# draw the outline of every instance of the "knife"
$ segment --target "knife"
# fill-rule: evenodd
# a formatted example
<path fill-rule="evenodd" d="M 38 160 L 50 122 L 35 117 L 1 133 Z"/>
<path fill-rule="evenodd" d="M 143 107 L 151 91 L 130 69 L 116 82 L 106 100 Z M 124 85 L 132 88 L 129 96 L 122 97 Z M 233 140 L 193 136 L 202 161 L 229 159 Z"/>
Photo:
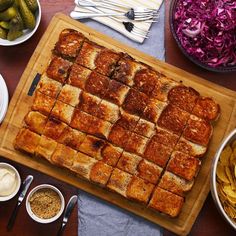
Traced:
<path fill-rule="evenodd" d="M 14 224 L 19 208 L 24 199 L 29 188 L 33 180 L 33 176 L 32 175 L 28 175 L 24 181 L 21 186 L 20 193 L 20 194 L 18 198 L 17 203 L 14 209 L 8 222 L 7 229 L 9 231 L 11 230 Z"/>
<path fill-rule="evenodd" d="M 63 233 L 66 225 L 71 214 L 73 209 L 77 202 L 78 198 L 76 195 L 73 195 L 68 202 L 64 213 L 62 223 L 60 228 L 57 234 L 57 236 L 62 236 Z"/>

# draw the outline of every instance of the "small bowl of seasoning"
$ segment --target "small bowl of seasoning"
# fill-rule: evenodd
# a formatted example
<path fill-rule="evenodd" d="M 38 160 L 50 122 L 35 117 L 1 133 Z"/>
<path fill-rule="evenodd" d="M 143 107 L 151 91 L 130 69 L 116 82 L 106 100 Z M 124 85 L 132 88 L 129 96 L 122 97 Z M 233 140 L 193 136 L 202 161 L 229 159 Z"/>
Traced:
<path fill-rule="evenodd" d="M 20 188 L 21 183 L 21 179 L 19 174 L 17 170 L 11 165 L 10 164 L 1 162 L 0 165 L 0 202 L 9 200 L 13 198 L 18 192 Z"/>
<path fill-rule="evenodd" d="M 27 197 L 26 202 L 26 208 L 29 215 L 34 221 L 45 224 L 50 223 L 55 221 L 60 217 L 63 212 L 65 205 L 65 201 L 63 196 L 59 189 L 51 185 L 47 184 L 43 184 L 38 186 L 37 186 L 31 190 Z"/>

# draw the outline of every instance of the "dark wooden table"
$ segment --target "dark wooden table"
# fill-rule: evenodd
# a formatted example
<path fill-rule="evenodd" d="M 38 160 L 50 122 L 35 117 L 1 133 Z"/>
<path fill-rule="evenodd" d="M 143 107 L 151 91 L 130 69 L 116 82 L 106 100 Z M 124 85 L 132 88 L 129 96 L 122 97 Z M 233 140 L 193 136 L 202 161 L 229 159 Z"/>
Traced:
<path fill-rule="evenodd" d="M 37 44 L 44 32 L 52 16 L 57 12 L 63 12 L 67 14 L 70 12 L 74 5 L 73 0 L 58 0 L 54 1 L 48 0 L 41 0 L 42 12 L 42 21 L 35 35 L 28 41 L 20 45 L 12 47 L 0 47 L 0 71 L 6 81 L 9 91 L 11 97 L 23 72 Z M 199 235 L 203 236 L 216 235 L 235 235 L 235 233 L 223 219 L 217 211 L 210 194 L 209 195 L 191 231 L 190 235 Z M 60 224 L 57 223 L 44 227 L 31 221 L 28 217 L 24 209 L 21 209 L 22 218 L 17 221 L 13 232 L 7 234 L 5 230 L 6 217 L 14 206 L 16 198 L 6 204 L 0 204 L 0 236 L 10 235 L 19 236 L 23 235 L 26 236 L 23 232 L 25 227 L 30 228 L 28 236 L 45 235 L 54 235 Z M 215 74 L 209 73 L 196 67 L 182 56 L 168 30 L 167 23 L 166 24 L 167 29 L 166 34 L 166 57 L 168 62 L 194 73 L 202 76 L 210 80 L 232 89 L 236 90 L 236 73 L 230 75 L 228 81 Z M 69 187 L 66 185 L 33 171 L 37 179 L 43 182 L 47 180 L 60 186 L 64 192 L 68 191 Z M 77 227 L 77 220 L 72 220 L 69 224 L 65 235 L 69 235 L 72 236 L 77 235 L 77 230 L 74 229 Z M 23 176 L 32 173 L 32 170 L 15 164 L 19 169 Z M 164 230 L 164 236 L 169 236 L 174 234 Z M 72 188 L 68 192 L 72 194 L 76 190 Z M 66 193 L 66 198 L 68 198 L 70 194 Z M 223 78 L 227 78 L 227 75 L 223 75 Z M 167 4 L 170 0 L 166 0 Z M 73 219 L 77 218 L 72 216 Z"/>

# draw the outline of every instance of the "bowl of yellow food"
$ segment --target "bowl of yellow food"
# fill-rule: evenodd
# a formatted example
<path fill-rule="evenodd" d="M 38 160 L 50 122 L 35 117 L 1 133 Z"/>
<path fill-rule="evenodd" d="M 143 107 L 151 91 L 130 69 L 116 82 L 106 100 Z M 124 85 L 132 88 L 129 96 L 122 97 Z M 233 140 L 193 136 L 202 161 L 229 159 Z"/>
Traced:
<path fill-rule="evenodd" d="M 30 38 L 37 30 L 41 20 L 41 8 L 39 0 L 0 0 L 0 46 L 12 46 L 20 44 L 24 42 Z"/>
<path fill-rule="evenodd" d="M 43 184 L 38 186 L 37 186 L 31 190 L 27 197 L 26 202 L 26 209 L 30 217 L 36 222 L 45 224 L 53 222 L 57 220 L 62 214 L 64 210 L 65 205 L 65 201 L 63 196 L 59 189 L 54 186 L 47 184 Z"/>
<path fill-rule="evenodd" d="M 219 211 L 225 220 L 236 230 L 236 129 L 234 129 L 222 142 L 219 148 L 216 153 L 214 160 L 212 164 L 211 175 L 211 193 L 215 203 Z"/>
<path fill-rule="evenodd" d="M 13 198 L 18 192 L 20 188 L 21 183 L 21 179 L 19 174 L 15 167 L 7 163 L 1 162 L 0 163 L 0 202 L 7 201 Z"/>

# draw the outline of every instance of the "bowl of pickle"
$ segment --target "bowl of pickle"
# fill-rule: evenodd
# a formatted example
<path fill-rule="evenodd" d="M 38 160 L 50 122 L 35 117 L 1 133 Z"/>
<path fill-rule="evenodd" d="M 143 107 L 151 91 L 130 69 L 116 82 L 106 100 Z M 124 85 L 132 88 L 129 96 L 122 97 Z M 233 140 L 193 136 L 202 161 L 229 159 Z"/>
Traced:
<path fill-rule="evenodd" d="M 41 19 L 41 8 L 39 0 L 0 0 L 0 46 L 11 46 L 23 43 L 31 37 L 36 31 L 40 23 Z"/>

